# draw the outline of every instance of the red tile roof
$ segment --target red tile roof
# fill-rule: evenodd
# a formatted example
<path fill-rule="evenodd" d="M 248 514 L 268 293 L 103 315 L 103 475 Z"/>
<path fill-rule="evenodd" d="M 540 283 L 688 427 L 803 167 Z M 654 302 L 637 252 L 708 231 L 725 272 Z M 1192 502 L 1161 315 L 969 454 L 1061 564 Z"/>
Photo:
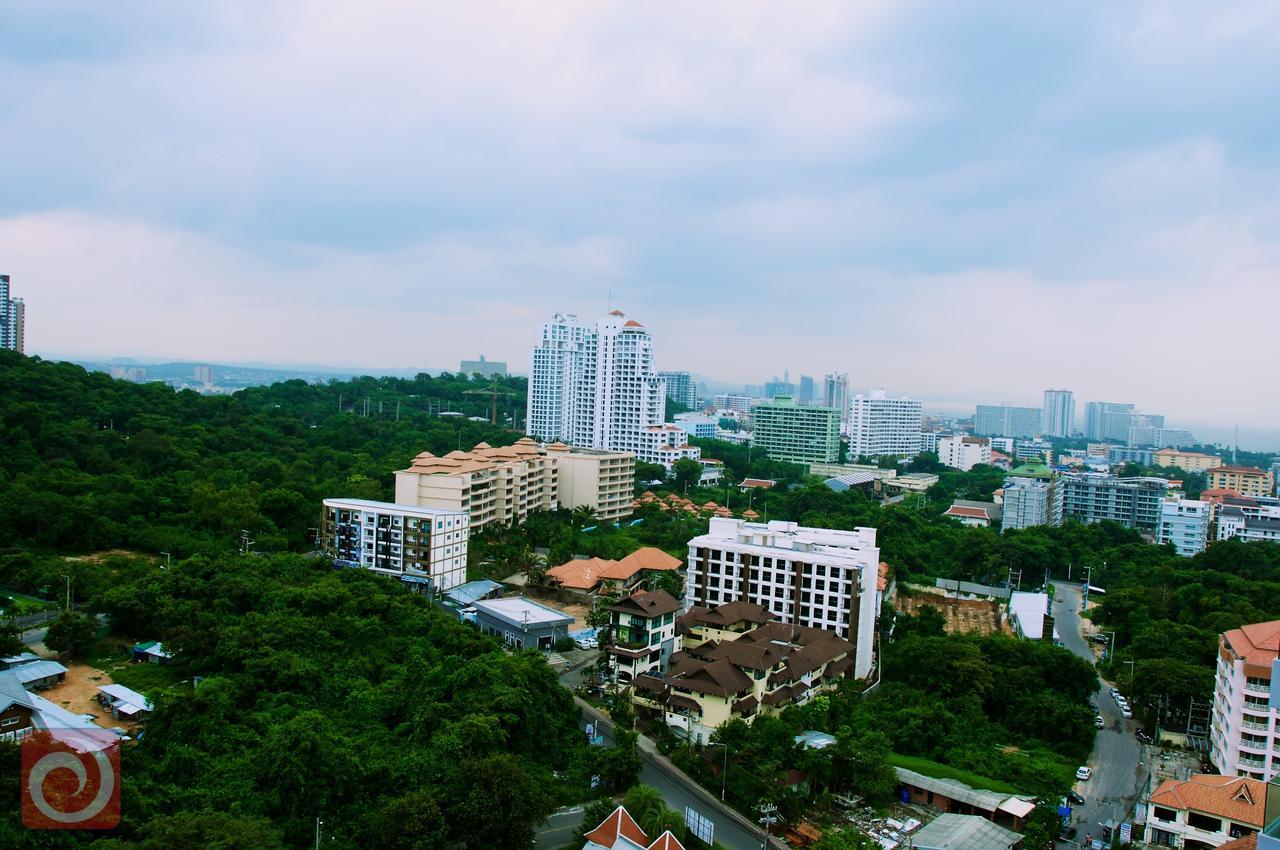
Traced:
<path fill-rule="evenodd" d="M 1249 665 L 1270 666 L 1272 660 L 1280 656 L 1280 620 L 1247 625 L 1226 632 L 1222 637 L 1236 655 Z"/>
<path fill-rule="evenodd" d="M 680 843 L 670 831 L 666 831 L 645 850 L 685 850 L 684 846 Z"/>
<path fill-rule="evenodd" d="M 960 517 L 991 520 L 991 518 L 986 510 L 973 507 L 952 505 L 944 514 L 945 516 Z"/>
<path fill-rule="evenodd" d="M 604 847 L 612 848 L 620 835 L 645 848 L 650 843 L 647 836 L 623 806 L 619 806 L 600 825 L 583 837 Z"/>
<path fill-rule="evenodd" d="M 1243 824 L 1261 827 L 1264 819 L 1266 784 L 1262 781 L 1244 777 L 1230 777 L 1206 774 L 1193 774 L 1186 781 L 1172 779 L 1164 781 L 1149 799 L 1154 804 L 1180 810 L 1191 810 L 1221 817 Z"/>

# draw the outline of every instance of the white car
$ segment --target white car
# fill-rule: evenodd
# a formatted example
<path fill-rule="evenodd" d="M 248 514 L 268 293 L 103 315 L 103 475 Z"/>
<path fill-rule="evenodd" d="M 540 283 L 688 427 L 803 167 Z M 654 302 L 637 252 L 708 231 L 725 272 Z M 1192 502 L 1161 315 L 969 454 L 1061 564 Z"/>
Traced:
<path fill-rule="evenodd" d="M 598 648 L 598 641 L 594 638 L 580 638 L 575 640 L 575 646 L 580 650 L 594 649 Z"/>
<path fill-rule="evenodd" d="M 1096 728 L 1104 728 L 1105 724 L 1105 721 L 1102 715 L 1095 716 L 1094 724 Z"/>
<path fill-rule="evenodd" d="M 1087 766 L 1082 766 L 1077 769 L 1075 776 L 1077 780 L 1086 781 L 1090 779 L 1092 774 L 1091 768 Z"/>
<path fill-rule="evenodd" d="M 1125 719 L 1130 719 L 1133 717 L 1133 713 L 1130 707 L 1126 705 L 1122 707 L 1121 711 L 1122 715 Z"/>

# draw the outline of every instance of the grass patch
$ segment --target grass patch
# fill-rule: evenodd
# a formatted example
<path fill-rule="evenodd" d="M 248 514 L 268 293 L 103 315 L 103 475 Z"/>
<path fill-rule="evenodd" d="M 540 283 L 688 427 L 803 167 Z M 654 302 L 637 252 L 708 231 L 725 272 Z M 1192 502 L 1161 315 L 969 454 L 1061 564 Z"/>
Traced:
<path fill-rule="evenodd" d="M 42 599 L 34 596 L 19 593 L 11 590 L 0 588 L 0 614 L 7 616 L 22 616 L 47 610 L 55 605 L 54 601 Z"/>
<path fill-rule="evenodd" d="M 175 670 L 167 665 L 147 663 L 126 663 L 108 671 L 114 681 L 141 693 L 167 689 L 177 684 L 180 680 Z"/>
<path fill-rule="evenodd" d="M 933 778 L 958 780 L 974 788 L 990 790 L 1002 793 L 1013 794 L 1019 793 L 1012 785 L 974 773 L 919 757 L 896 754 L 890 754 L 888 760 L 891 765 L 904 768 Z"/>

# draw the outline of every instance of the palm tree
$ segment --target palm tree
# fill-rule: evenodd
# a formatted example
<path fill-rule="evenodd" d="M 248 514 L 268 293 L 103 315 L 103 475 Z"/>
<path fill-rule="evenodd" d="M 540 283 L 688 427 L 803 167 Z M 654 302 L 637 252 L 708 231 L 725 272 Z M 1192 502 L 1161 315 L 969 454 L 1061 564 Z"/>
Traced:
<path fill-rule="evenodd" d="M 659 824 L 668 810 L 659 791 L 651 786 L 641 785 L 636 785 L 629 790 L 624 799 L 624 806 L 645 832 L 654 838 L 662 831 L 654 832 L 651 827 Z"/>

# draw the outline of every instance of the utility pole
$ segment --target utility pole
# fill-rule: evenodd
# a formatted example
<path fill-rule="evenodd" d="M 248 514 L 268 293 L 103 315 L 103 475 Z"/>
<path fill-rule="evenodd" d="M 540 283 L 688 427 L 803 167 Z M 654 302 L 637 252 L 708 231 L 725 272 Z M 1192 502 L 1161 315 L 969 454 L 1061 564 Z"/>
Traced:
<path fill-rule="evenodd" d="M 319 850 L 321 838 L 321 829 L 323 822 L 318 816 L 316 819 L 315 846 L 316 850 Z"/>
<path fill-rule="evenodd" d="M 241 554 L 246 555 L 250 553 L 250 548 L 254 542 L 249 531 L 246 529 L 242 529 L 241 540 Z"/>
<path fill-rule="evenodd" d="M 72 580 L 70 575 L 63 575 L 61 576 L 66 582 L 66 601 L 65 610 L 69 612 L 71 609 L 71 584 Z"/>

